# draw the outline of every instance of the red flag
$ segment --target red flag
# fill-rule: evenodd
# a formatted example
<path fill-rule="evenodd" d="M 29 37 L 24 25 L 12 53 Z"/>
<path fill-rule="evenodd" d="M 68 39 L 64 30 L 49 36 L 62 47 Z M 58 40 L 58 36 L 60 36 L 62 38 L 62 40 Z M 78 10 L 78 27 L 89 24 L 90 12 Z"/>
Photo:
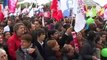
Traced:
<path fill-rule="evenodd" d="M 51 10 L 57 10 L 58 4 L 58 0 L 53 0 L 50 7 Z"/>
<path fill-rule="evenodd" d="M 0 22 L 4 21 L 4 15 L 2 11 L 0 11 Z"/>
<path fill-rule="evenodd" d="M 59 9 L 58 8 L 58 0 L 53 0 L 51 4 L 50 8 L 52 12 L 52 18 L 55 18 L 57 20 L 55 21 L 60 21 L 63 17 L 62 11 Z"/>
<path fill-rule="evenodd" d="M 8 2 L 9 6 L 8 4 L 9 11 L 10 13 L 14 13 L 15 11 L 18 0 L 9 0 L 9 4 Z"/>

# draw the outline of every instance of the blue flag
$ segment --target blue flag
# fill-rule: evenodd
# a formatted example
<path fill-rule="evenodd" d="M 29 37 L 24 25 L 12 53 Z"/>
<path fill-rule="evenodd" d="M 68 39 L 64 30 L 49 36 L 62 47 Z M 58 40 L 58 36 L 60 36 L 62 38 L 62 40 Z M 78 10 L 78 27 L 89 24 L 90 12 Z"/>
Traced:
<path fill-rule="evenodd" d="M 3 7 L 4 9 L 7 5 L 8 7 L 8 0 L 3 0 Z"/>
<path fill-rule="evenodd" d="M 59 0 L 60 2 L 60 7 L 63 13 L 64 18 L 65 16 L 68 17 L 70 16 L 70 10 L 69 1 L 71 0 Z"/>

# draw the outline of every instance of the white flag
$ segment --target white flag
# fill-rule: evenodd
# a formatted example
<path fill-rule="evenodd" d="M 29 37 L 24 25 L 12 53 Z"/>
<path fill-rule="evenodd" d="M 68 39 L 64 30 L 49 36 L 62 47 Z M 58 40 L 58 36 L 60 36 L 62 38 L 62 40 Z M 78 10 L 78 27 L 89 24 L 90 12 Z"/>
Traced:
<path fill-rule="evenodd" d="M 60 2 L 60 9 L 62 10 L 63 16 L 65 16 L 69 17 L 70 15 L 70 10 L 71 6 L 69 6 L 73 4 L 69 4 L 70 0 L 60 0 L 59 4 Z"/>
<path fill-rule="evenodd" d="M 85 18 L 83 7 L 83 1 L 81 0 L 74 0 L 77 2 L 77 6 L 75 6 L 75 7 L 77 11 L 76 15 L 75 22 L 74 30 L 77 32 L 82 31 L 80 30 L 84 29 L 86 23 Z"/>

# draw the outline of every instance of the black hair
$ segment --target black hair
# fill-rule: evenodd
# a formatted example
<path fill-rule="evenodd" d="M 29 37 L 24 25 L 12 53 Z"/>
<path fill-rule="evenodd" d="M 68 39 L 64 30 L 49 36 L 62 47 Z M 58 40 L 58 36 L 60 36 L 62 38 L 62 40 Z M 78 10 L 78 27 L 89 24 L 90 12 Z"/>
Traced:
<path fill-rule="evenodd" d="M 41 29 L 36 30 L 37 34 L 37 38 L 38 37 L 42 34 L 45 34 L 45 30 L 41 28 Z"/>
<path fill-rule="evenodd" d="M 93 41 L 94 40 L 96 36 L 96 32 L 94 31 L 89 31 L 87 35 L 87 39 Z"/>

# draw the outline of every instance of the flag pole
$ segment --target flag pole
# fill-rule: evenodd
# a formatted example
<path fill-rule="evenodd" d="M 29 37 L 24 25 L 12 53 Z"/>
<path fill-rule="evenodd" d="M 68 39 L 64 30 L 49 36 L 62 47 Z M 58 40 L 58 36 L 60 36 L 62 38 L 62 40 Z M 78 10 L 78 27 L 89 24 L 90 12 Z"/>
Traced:
<path fill-rule="evenodd" d="M 45 27 L 44 15 L 43 17 L 42 15 L 42 26 Z"/>

